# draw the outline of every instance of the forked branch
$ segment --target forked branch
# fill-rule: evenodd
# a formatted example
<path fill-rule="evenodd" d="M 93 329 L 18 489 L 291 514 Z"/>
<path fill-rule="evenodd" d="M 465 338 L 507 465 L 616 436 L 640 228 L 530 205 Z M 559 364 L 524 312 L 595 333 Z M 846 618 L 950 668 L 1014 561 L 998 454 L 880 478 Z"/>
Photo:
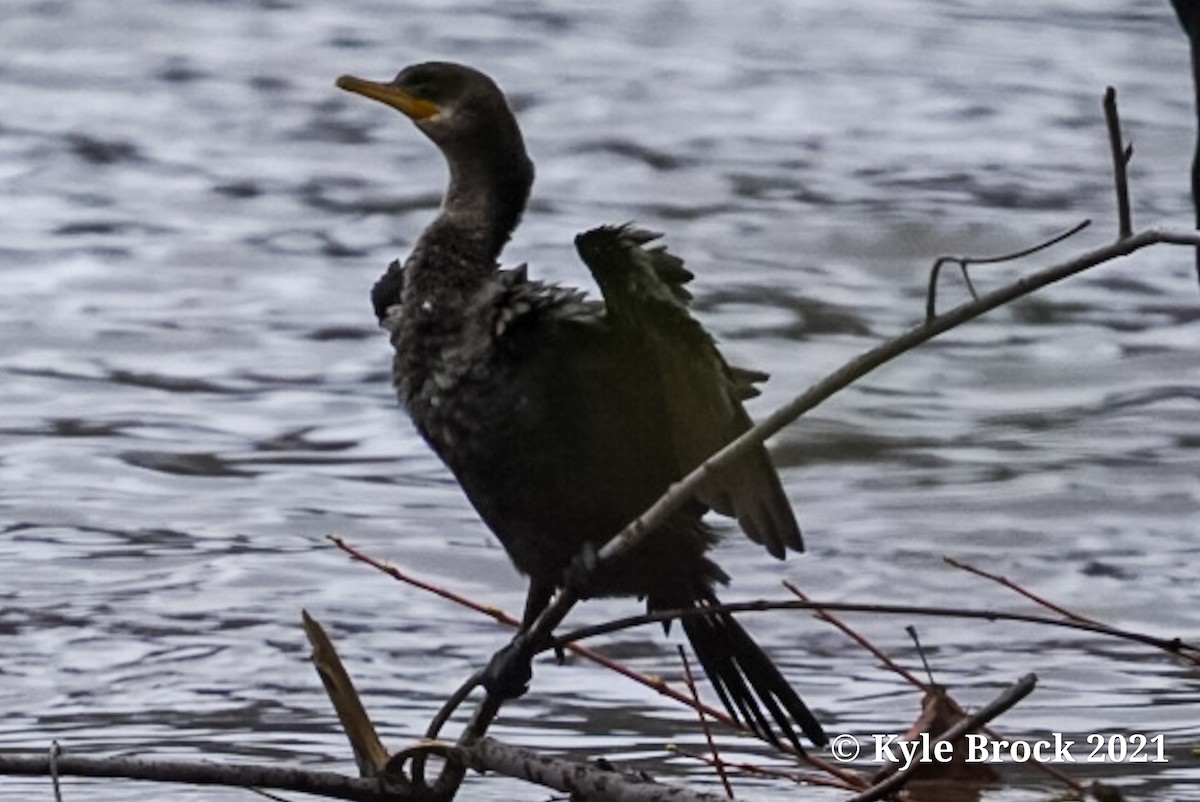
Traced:
<path fill-rule="evenodd" d="M 1038 244 L 1014 252 L 992 257 L 957 256 L 946 255 L 938 257 L 931 268 L 926 303 L 926 324 L 936 318 L 936 292 L 941 269 L 947 264 L 955 264 L 959 266 L 965 282 L 973 299 L 979 301 L 979 296 L 969 276 L 968 269 L 970 265 L 994 264 L 1022 259 L 1051 247 L 1082 231 L 1092 223 L 1086 219 Z"/>

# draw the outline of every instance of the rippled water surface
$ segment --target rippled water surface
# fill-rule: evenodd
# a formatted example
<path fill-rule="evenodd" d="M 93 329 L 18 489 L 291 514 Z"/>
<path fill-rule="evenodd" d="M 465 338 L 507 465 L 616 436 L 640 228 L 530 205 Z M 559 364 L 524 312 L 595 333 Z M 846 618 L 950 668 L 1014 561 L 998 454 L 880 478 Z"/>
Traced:
<path fill-rule="evenodd" d="M 731 356 L 774 375 L 753 411 L 761 416 L 855 354 L 919 321 L 927 267 L 939 253 L 1002 254 L 1091 216 L 1093 229 L 1029 263 L 976 270 L 975 282 L 988 287 L 1113 237 L 1113 205 L 1100 93 L 1114 84 L 1136 152 L 1132 168 L 1135 224 L 1190 225 L 1188 176 L 1194 133 L 1187 47 L 1166 0 L 992 3 L 968 0 L 724 3 L 459 3 L 7 0 L 0 14 L 0 189 L 4 202 L 0 272 L 0 750 L 43 750 L 53 738 L 80 752 L 354 767 L 308 659 L 298 615 L 307 608 L 330 628 L 391 747 L 417 737 L 440 702 L 506 636 L 487 622 L 349 562 L 323 538 L 329 532 L 473 598 L 518 610 L 524 585 L 391 399 L 388 344 L 373 325 L 366 292 L 387 261 L 403 254 L 436 207 L 445 171 L 431 146 L 397 115 L 332 88 L 340 72 L 385 78 L 405 63 L 436 57 L 470 62 L 497 76 L 518 109 L 540 174 L 532 207 L 505 257 L 555 281 L 588 284 L 570 246 L 576 230 L 631 219 L 660 230 L 697 273 L 697 308 Z M 1161 246 L 1024 299 L 880 370 L 776 438 L 775 453 L 807 534 L 809 553 L 779 566 L 738 536 L 718 556 L 736 580 L 728 599 L 778 596 L 785 577 L 818 598 L 1031 611 L 1015 594 L 944 564 L 943 554 L 970 562 L 1113 625 L 1167 637 L 1200 638 L 1200 304 L 1190 251 Z M 1031 626 L 861 615 L 848 619 L 910 668 L 919 664 L 903 625 L 916 623 L 936 676 L 967 706 L 980 706 L 1025 672 L 1039 673 L 1038 691 L 997 724 L 1012 736 L 1165 733 L 1169 763 L 1067 769 L 1083 782 L 1102 776 L 1143 799 L 1199 799 L 1197 670 L 1138 645 Z M 606 752 L 668 775 L 701 770 L 664 752 L 665 743 L 701 744 L 691 718 L 637 687 L 586 666 L 543 665 L 530 697 L 505 710 L 496 735 L 582 757 Z M 773 614 L 749 622 L 834 733 L 902 732 L 916 715 L 920 696 L 831 628 L 802 614 Z M 673 648 L 656 628 L 621 634 L 606 646 L 641 671 L 674 673 Z M 1028 767 L 1011 767 L 990 800 L 1046 799 L 1056 782 Z M 77 782 L 68 799 L 158 799 L 153 786 Z M 480 779 L 472 797 L 542 799 L 540 790 Z M 631 601 L 587 604 L 572 620 L 599 621 L 637 609 Z M 47 796 L 44 783 L 0 778 L 0 796 Z M 222 791 L 170 790 L 183 799 L 233 798 Z M 946 278 L 946 304 L 966 297 L 957 279 Z M 792 794 L 788 788 L 741 786 L 746 794 Z"/>

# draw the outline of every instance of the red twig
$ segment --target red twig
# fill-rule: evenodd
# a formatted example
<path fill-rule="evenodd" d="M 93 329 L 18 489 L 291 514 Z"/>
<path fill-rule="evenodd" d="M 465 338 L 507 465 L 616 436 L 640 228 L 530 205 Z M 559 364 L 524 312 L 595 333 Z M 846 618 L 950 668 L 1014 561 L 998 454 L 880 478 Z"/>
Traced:
<path fill-rule="evenodd" d="M 1103 625 L 1099 621 L 1071 611 L 1064 607 L 1018 585 L 1006 577 L 980 569 L 949 556 L 944 556 L 943 561 L 954 567 L 993 581 L 1021 595 L 1039 605 L 1055 612 L 1068 619 L 1094 625 Z"/>
<path fill-rule="evenodd" d="M 701 715 L 718 720 L 732 728 L 747 734 L 754 734 L 734 720 L 725 712 L 714 708 L 674 688 L 660 678 L 642 674 L 587 647 L 576 643 L 567 643 L 559 646 L 578 656 L 596 663 L 691 708 Z M 488 616 L 499 622 L 516 628 L 520 623 L 505 611 L 495 606 L 482 604 L 449 590 L 409 575 L 393 565 L 379 560 L 351 546 L 338 536 L 329 534 L 329 540 L 353 559 L 371 566 L 395 579 L 464 607 Z M 808 757 L 809 761 L 828 770 L 821 760 Z M 784 746 L 784 750 L 798 756 L 791 748 Z"/>
<path fill-rule="evenodd" d="M 832 625 L 882 662 L 885 667 L 899 675 L 915 687 L 925 691 L 926 686 L 920 679 L 903 667 L 898 664 L 889 656 L 839 618 L 824 610 L 818 609 L 813 612 L 815 617 Z M 783 586 L 803 601 L 808 602 L 813 601 L 791 582 L 784 580 Z"/>
<path fill-rule="evenodd" d="M 516 628 L 520 626 L 520 622 L 500 608 L 482 604 L 442 587 L 427 582 L 405 573 L 392 564 L 383 562 L 359 550 L 345 542 L 339 535 L 327 535 L 330 541 L 356 561 L 364 563 L 390 576 L 395 579 L 464 607 L 486 615 L 503 624 Z"/>
<path fill-rule="evenodd" d="M 1017 584 L 1008 578 L 973 566 L 945 555 L 942 559 L 951 566 L 990 580 L 1017 593 L 1040 606 L 1050 610 L 1069 620 L 1096 626 L 1108 626 L 1102 622 L 1070 610 L 1052 601 Z M 1194 665 L 1200 665 L 1200 656 L 1180 648 L 1172 653 Z"/>
<path fill-rule="evenodd" d="M 698 716 L 712 760 L 711 764 L 717 772 L 727 796 L 733 800 L 734 794 L 723 761 L 720 756 L 714 741 L 707 717 L 697 708 Z M 685 649 L 680 645 L 678 651 L 683 668 L 685 681 L 693 700 L 698 707 L 700 700 Z"/>

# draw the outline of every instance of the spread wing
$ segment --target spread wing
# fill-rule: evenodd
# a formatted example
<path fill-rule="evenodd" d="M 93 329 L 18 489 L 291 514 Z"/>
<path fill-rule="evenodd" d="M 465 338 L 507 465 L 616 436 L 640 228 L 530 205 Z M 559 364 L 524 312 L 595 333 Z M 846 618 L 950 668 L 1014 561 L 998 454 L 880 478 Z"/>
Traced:
<path fill-rule="evenodd" d="M 614 326 L 630 327 L 645 343 L 657 367 L 675 454 L 682 476 L 752 426 L 741 401 L 758 393 L 753 384 L 766 378 L 764 374 L 729 367 L 711 337 L 690 314 L 691 295 L 685 286 L 692 276 L 680 259 L 659 246 L 650 245 L 659 235 L 629 226 L 595 228 L 576 237 L 576 248 L 602 290 L 607 315 Z M 781 559 L 787 548 L 803 550 L 799 528 L 768 453 L 761 445 L 713 477 L 699 495 L 701 502 L 721 513 L 736 518 L 747 536 Z"/>

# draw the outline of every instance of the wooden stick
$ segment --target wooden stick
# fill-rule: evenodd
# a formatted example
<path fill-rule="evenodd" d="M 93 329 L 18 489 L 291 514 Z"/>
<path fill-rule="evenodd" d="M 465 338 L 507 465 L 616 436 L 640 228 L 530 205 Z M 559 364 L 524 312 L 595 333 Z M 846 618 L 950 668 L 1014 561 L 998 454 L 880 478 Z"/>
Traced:
<path fill-rule="evenodd" d="M 0 752 L 0 775 L 23 776 L 51 776 L 52 769 L 57 777 L 72 776 L 118 778 L 137 780 L 248 788 L 273 788 L 359 802 L 390 802 L 412 799 L 401 791 L 386 786 L 382 780 L 350 777 L 332 772 L 258 765 L 221 765 L 207 762 L 153 761 L 129 758 L 86 756 L 61 753 L 53 759 L 47 754 L 27 755 Z"/>
<path fill-rule="evenodd" d="M 1103 103 L 1113 165 L 1113 172 L 1118 211 L 1118 239 L 1122 240 L 1132 236 L 1133 232 L 1128 184 L 1127 166 L 1132 156 L 1132 146 L 1124 146 L 1121 133 L 1119 116 L 1116 101 L 1116 90 L 1110 86 L 1106 90 Z"/>

